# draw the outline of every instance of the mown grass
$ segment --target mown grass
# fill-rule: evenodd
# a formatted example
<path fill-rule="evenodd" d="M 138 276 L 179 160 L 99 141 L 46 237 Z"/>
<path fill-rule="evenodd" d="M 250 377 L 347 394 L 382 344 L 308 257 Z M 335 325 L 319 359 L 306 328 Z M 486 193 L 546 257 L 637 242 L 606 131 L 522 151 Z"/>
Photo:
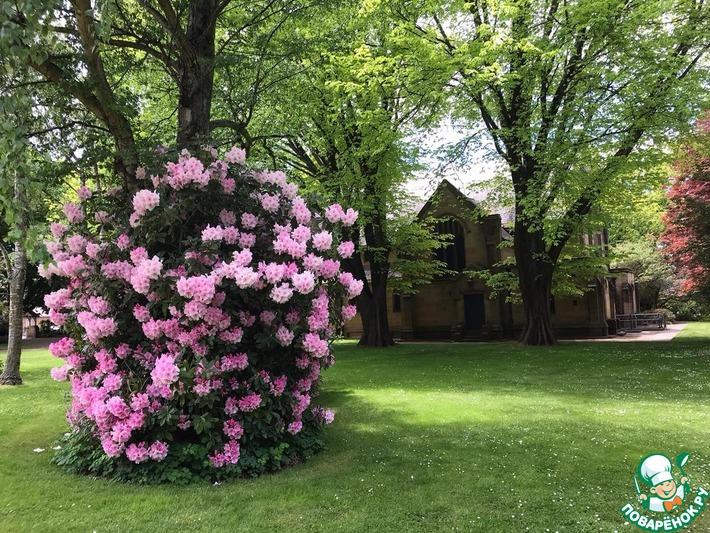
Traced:
<path fill-rule="evenodd" d="M 523 348 L 513 343 L 405 345 L 386 350 L 360 349 L 346 342 L 337 346 L 337 365 L 325 373 L 323 403 L 337 408 L 337 418 L 326 434 L 328 449 L 302 466 L 255 480 L 239 480 L 219 485 L 139 487 L 68 475 L 49 464 L 52 442 L 66 427 L 63 416 L 67 401 L 67 386 L 50 381 L 47 370 L 56 362 L 43 350 L 29 350 L 22 356 L 25 385 L 16 388 L 0 387 L 0 531 L 417 531 L 633 531 L 617 510 L 634 496 L 631 474 L 639 458 L 650 451 L 692 453 L 687 469 L 693 483 L 710 486 L 710 324 L 692 324 L 671 343 L 564 343 L 552 348 Z M 710 531 L 709 510 L 689 530 Z"/>

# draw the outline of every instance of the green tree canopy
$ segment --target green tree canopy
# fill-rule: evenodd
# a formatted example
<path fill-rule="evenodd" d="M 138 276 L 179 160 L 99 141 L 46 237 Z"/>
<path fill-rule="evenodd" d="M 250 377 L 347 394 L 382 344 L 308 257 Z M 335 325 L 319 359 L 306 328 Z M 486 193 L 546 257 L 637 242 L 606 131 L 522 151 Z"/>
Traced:
<path fill-rule="evenodd" d="M 709 45 L 710 21 L 707 5 L 701 0 L 643 0 L 590 0 L 566 2 L 551 0 L 481 0 L 467 1 L 403 3 L 391 8 L 401 22 L 401 40 L 410 43 L 411 56 L 419 59 L 425 67 L 447 69 L 452 74 L 447 86 L 455 100 L 454 115 L 469 123 L 475 131 L 481 124 L 499 157 L 505 162 L 514 192 L 515 216 L 514 238 L 518 279 L 527 321 L 521 340 L 532 345 L 554 343 L 548 313 L 553 274 L 567 241 L 583 226 L 588 215 L 642 166 L 657 164 L 669 135 L 685 128 L 702 103 L 708 72 L 701 61 Z"/>

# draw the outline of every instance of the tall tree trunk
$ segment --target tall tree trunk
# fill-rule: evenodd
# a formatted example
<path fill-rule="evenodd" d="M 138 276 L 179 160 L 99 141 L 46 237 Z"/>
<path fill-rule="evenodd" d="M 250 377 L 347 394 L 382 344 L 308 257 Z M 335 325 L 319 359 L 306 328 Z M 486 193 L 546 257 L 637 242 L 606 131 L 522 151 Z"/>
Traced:
<path fill-rule="evenodd" d="M 190 3 L 186 35 L 187 45 L 181 52 L 179 64 L 180 69 L 179 84 L 179 106 L 177 144 L 179 148 L 186 148 L 194 150 L 209 138 L 211 106 L 214 78 L 215 36 L 216 22 L 219 8 L 217 0 L 195 0 Z"/>
<path fill-rule="evenodd" d="M 554 269 L 554 263 L 547 253 L 542 232 L 529 232 L 525 224 L 521 221 L 521 217 L 516 217 L 514 240 L 515 255 L 521 294 L 523 301 L 525 324 L 519 341 L 525 345 L 551 345 L 555 343 L 555 339 L 550 318 L 550 308 L 552 277 Z"/>
<path fill-rule="evenodd" d="M 20 367 L 23 321 L 23 302 L 27 263 L 26 253 L 23 242 L 26 232 L 26 222 L 22 192 L 20 187 L 19 178 L 16 174 L 14 198 L 17 210 L 17 226 L 20 231 L 20 238 L 15 244 L 9 280 L 9 322 L 7 354 L 4 368 L 0 378 L 0 384 L 7 385 L 17 385 L 22 383 L 20 372 Z"/>
<path fill-rule="evenodd" d="M 354 255 L 345 262 L 345 269 L 359 280 L 363 281 L 363 290 L 356 300 L 357 309 L 362 322 L 363 330 L 359 342 L 360 346 L 384 347 L 393 345 L 394 341 L 389 326 L 387 307 L 387 283 L 389 272 L 389 261 L 386 254 L 369 252 L 366 254 L 370 269 L 369 280 L 365 269 L 362 254 L 357 250 Z M 381 250 L 385 243 L 376 240 L 381 234 L 375 231 L 371 223 L 365 225 L 365 235 L 368 246 Z M 346 237 L 352 239 L 355 243 L 359 242 L 359 231 L 355 227 Z"/>
<path fill-rule="evenodd" d="M 376 260 L 374 264 L 370 262 L 371 274 L 370 287 L 358 299 L 358 310 L 361 316 L 363 328 L 359 344 L 363 346 L 384 347 L 393 345 L 394 341 L 389 327 L 387 303 L 387 280 L 389 264 L 379 264 Z"/>

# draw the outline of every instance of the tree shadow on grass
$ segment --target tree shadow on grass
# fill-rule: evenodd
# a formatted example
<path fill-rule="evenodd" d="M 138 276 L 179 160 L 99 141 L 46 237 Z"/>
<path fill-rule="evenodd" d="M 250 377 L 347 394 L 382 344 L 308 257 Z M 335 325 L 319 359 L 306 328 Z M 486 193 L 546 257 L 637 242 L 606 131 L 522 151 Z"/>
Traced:
<path fill-rule="evenodd" d="M 359 389 L 399 388 L 424 392 L 433 391 L 470 392 L 483 391 L 502 394 L 518 393 L 568 395 L 591 398 L 642 399 L 705 402 L 710 398 L 710 375 L 707 371 L 710 360 L 710 342 L 695 339 L 681 342 L 663 343 L 592 343 L 559 345 L 551 348 L 528 348 L 513 343 L 454 345 L 402 345 L 384 350 L 362 350 L 346 347 L 336 349 L 337 366 L 325 373 L 325 379 L 336 387 L 346 385 Z"/>
<path fill-rule="evenodd" d="M 492 358 L 444 353 L 445 376 L 437 375 L 438 353 L 414 356 L 429 363 L 409 369 L 397 356 L 376 365 L 383 372 L 349 371 L 363 361 L 347 355 L 328 373 L 319 403 L 336 408 L 336 422 L 325 430 L 327 449 L 299 466 L 253 480 L 234 480 L 217 487 L 206 485 L 142 487 L 67 475 L 28 450 L 14 450 L 3 458 L 5 472 L 16 472 L 7 477 L 5 508 L 46 530 L 71 523 L 76 529 L 163 529 L 170 527 L 211 530 L 250 529 L 425 531 L 452 529 L 487 531 L 555 530 L 576 531 L 617 528 L 622 522 L 616 510 L 633 496 L 631 477 L 636 461 L 645 453 L 657 450 L 672 454 L 684 449 L 693 454 L 691 475 L 700 481 L 708 482 L 707 429 L 710 424 L 668 424 L 668 411 L 654 410 L 648 418 L 594 414 L 599 396 L 590 400 L 591 384 L 575 393 L 565 388 L 564 396 L 577 411 L 545 410 L 524 385 L 512 388 L 523 399 L 528 395 L 536 401 L 506 413 L 507 375 L 490 383 L 499 370 L 482 370 L 476 366 Z M 540 371 L 526 386 L 554 399 L 557 389 Z M 456 405 L 458 395 L 475 396 L 477 390 L 502 401 L 487 409 L 477 407 L 477 400 Z M 45 371 L 32 370 L 27 378 L 49 384 Z M 669 403 L 670 416 L 679 417 L 683 406 Z M 46 491 L 62 494 L 61 501 L 43 499 Z M 635 401 L 644 401 L 644 393 L 633 388 Z M 46 392 L 44 402 L 53 401 L 54 392 Z M 466 371 L 478 380 L 468 385 Z M 14 454 L 25 457 L 12 464 Z M 489 378 L 486 388 L 481 387 L 484 376 Z M 453 392 L 454 399 L 441 398 Z M 18 388 L 10 394 L 24 394 Z"/>
<path fill-rule="evenodd" d="M 451 422 L 433 417 L 428 424 L 416 420 L 417 408 L 390 408 L 363 400 L 354 389 L 327 390 L 323 402 L 338 409 L 337 423 L 327 432 L 328 449 L 314 460 L 299 467 L 299 479 L 307 483 L 323 483 L 333 491 L 373 489 L 373 495 L 380 498 L 381 512 L 389 513 L 405 526 L 414 528 L 421 518 L 430 526 L 451 527 L 451 518 L 457 516 L 464 521 L 485 515 L 480 531 L 516 531 L 525 529 L 521 514 L 533 517 L 533 523 L 546 527 L 566 526 L 574 531 L 590 531 L 590 521 L 598 528 L 600 520 L 617 527 L 620 521 L 616 510 L 627 501 L 633 501 L 632 474 L 638 460 L 650 451 L 662 450 L 671 455 L 687 449 L 694 457 L 696 483 L 710 481 L 710 456 L 705 448 L 708 431 L 690 424 L 681 430 L 666 425 L 664 412 L 658 411 L 655 418 L 622 422 L 612 416 L 584 419 L 530 416 L 496 420 L 473 413 L 464 421 Z M 485 509 L 481 508 L 481 499 L 486 501 Z"/>

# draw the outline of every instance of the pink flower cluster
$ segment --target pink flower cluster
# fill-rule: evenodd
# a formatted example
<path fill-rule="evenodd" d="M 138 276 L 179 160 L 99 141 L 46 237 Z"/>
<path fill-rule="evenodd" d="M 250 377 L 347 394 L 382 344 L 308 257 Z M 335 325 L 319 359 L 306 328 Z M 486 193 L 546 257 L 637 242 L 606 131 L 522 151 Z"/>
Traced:
<path fill-rule="evenodd" d="M 133 199 L 133 204 L 134 212 L 140 217 L 141 217 L 153 209 L 159 204 L 160 200 L 159 194 L 153 191 L 147 190 L 144 189 L 136 193 Z"/>
<path fill-rule="evenodd" d="M 129 220 L 132 226 L 134 226 L 138 224 L 141 217 L 159 205 L 160 198 L 159 193 L 145 189 L 144 188 L 136 193 L 133 198 L 133 208 L 134 210 Z"/>
<path fill-rule="evenodd" d="M 207 161 L 185 152 L 152 176 L 153 188 L 136 192 L 130 206 L 117 206 L 112 215 L 91 208 L 100 195 L 80 191 L 81 202 L 65 205 L 66 222 L 51 224 L 52 241 L 46 245 L 54 260 L 42 272 L 65 279 L 64 287 L 44 297 L 52 320 L 73 334 L 49 346 L 53 355 L 63 360 L 63 365 L 52 370 L 53 379 L 70 381 L 73 399 L 67 418 L 73 426 L 89 425 L 107 456 L 137 464 L 165 459 L 180 442 L 204 439 L 211 447 L 208 459 L 215 468 L 235 466 L 263 437 L 244 438 L 257 427 L 251 420 L 271 411 L 276 426 L 268 438 L 294 442 L 305 428 L 330 423 L 333 413 L 311 403 L 322 369 L 332 364 L 329 340 L 356 311 L 350 300 L 360 295 L 364 283 L 341 269 L 340 260 L 355 254 L 354 242 L 341 240 L 342 227 L 354 225 L 358 213 L 335 204 L 315 214 L 282 172 L 253 171 L 245 167 L 245 151 L 234 147 L 220 160 L 213 149 L 205 150 Z M 203 420 L 220 420 L 208 437 L 201 434 Z"/>

